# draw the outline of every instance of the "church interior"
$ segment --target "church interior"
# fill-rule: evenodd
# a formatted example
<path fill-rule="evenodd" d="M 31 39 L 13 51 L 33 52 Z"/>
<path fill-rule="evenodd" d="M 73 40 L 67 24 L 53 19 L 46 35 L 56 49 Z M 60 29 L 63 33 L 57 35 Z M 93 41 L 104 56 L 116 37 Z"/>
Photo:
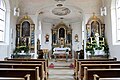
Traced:
<path fill-rule="evenodd" d="M 120 49 L 120 9 L 120 0 L 0 0 L 0 80 L 120 80 L 120 53 L 119 55 Z"/>

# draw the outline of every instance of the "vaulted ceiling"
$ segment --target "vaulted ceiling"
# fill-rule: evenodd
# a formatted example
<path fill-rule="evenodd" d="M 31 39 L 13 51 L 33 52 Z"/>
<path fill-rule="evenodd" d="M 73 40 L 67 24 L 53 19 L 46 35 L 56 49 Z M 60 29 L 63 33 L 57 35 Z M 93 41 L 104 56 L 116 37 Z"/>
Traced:
<path fill-rule="evenodd" d="M 30 15 L 39 15 L 40 19 L 41 17 L 45 20 L 53 20 L 51 21 L 62 20 L 60 19 L 65 20 L 69 20 L 71 22 L 79 21 L 82 20 L 84 14 L 90 14 L 94 12 L 99 13 L 99 10 L 101 6 L 101 0 L 19 0 L 19 6 L 21 10 L 21 15 L 25 15 L 23 14 L 28 13 Z"/>

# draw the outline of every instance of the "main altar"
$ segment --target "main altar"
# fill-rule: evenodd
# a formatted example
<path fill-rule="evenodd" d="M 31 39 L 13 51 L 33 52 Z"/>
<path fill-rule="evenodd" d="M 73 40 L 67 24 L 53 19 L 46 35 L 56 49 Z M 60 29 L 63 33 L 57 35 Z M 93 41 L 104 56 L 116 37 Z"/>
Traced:
<path fill-rule="evenodd" d="M 61 57 L 59 56 L 65 57 L 64 54 L 66 54 L 67 49 L 71 55 L 71 52 L 69 51 L 72 51 L 72 32 L 71 25 L 67 25 L 63 22 L 61 22 L 58 24 L 57 25 L 53 24 L 52 29 L 52 55 L 55 55 L 53 56 L 58 55 L 57 58 L 58 56 Z"/>

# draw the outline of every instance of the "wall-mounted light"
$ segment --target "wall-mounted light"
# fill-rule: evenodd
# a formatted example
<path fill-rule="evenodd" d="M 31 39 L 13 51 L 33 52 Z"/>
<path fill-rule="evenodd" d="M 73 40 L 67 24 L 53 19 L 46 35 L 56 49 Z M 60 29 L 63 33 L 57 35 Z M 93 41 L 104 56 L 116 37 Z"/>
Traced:
<path fill-rule="evenodd" d="M 105 6 L 105 0 L 102 0 L 102 7 L 100 8 L 101 16 L 106 16 L 107 14 L 107 8 Z"/>
<path fill-rule="evenodd" d="M 106 16 L 107 14 L 107 8 L 105 7 L 101 7 L 101 16 Z"/>
<path fill-rule="evenodd" d="M 75 34 L 75 42 L 78 42 L 78 36 L 79 35 Z"/>
<path fill-rule="evenodd" d="M 14 16 L 19 16 L 20 14 L 20 8 L 16 7 L 14 9 Z"/>
<path fill-rule="evenodd" d="M 46 42 L 49 42 L 49 34 L 45 34 L 47 35 L 45 36 Z"/>

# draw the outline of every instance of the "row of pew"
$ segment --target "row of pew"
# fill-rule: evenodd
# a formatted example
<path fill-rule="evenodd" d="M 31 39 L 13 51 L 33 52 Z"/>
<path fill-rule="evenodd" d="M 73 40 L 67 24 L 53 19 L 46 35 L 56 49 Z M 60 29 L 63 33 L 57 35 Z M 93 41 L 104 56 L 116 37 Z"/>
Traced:
<path fill-rule="evenodd" d="M 111 59 L 82 59 L 74 60 L 75 67 L 74 68 L 74 74 L 76 79 L 79 80 L 120 80 L 120 61 L 116 61 L 118 60 L 115 58 Z"/>
<path fill-rule="evenodd" d="M 48 69 L 47 71 L 48 65 L 48 60 L 46 59 L 5 59 L 4 61 L 0 61 L 0 80 L 47 80 L 48 74 Z"/>

